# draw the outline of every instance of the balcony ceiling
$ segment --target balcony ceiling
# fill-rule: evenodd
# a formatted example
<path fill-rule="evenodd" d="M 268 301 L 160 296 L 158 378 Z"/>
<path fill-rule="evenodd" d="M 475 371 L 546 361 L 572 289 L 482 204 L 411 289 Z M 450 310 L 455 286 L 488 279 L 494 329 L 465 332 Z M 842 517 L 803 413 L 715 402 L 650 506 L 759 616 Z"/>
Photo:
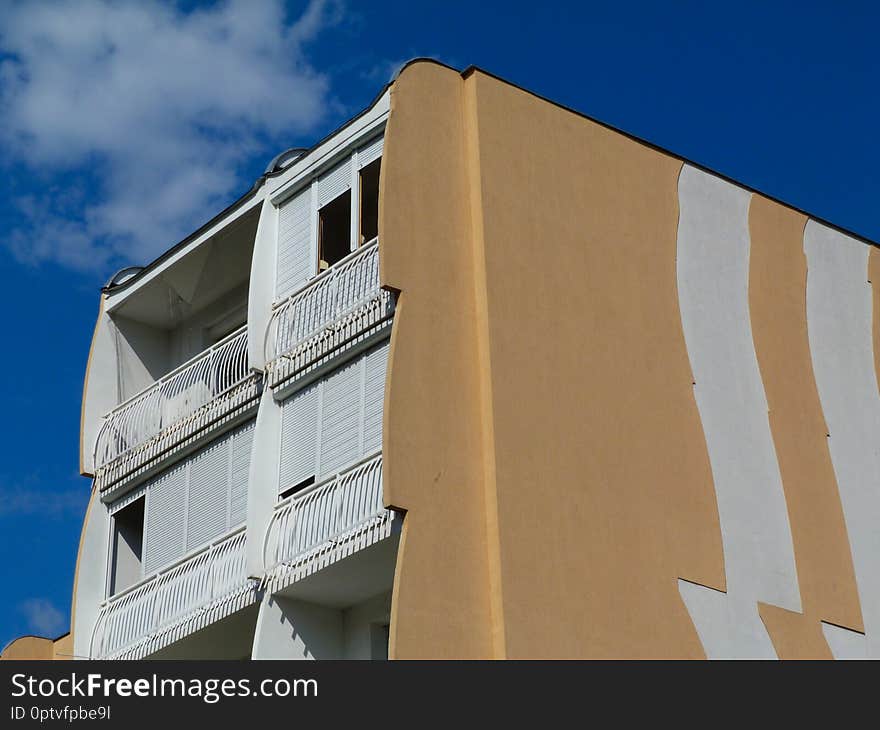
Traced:
<path fill-rule="evenodd" d="M 114 314 L 161 329 L 173 329 L 183 320 L 249 281 L 253 247 L 259 215 L 259 206 L 252 211 L 238 219 L 227 228 L 219 232 L 183 258 L 175 262 L 125 300 L 115 309 Z"/>

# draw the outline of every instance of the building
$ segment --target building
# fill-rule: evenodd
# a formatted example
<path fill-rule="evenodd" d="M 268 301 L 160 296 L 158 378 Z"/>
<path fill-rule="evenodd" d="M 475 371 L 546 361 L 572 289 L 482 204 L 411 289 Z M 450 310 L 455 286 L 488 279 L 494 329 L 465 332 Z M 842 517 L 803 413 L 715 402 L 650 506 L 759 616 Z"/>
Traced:
<path fill-rule="evenodd" d="M 471 67 L 462 73 L 433 62 L 412 61 L 365 112 L 312 148 L 280 154 L 247 195 L 147 267 L 122 271 L 103 290 L 83 393 L 81 471 L 94 480 L 76 569 L 71 630 L 74 655 L 100 658 L 866 657 L 880 657 L 880 389 L 880 252 L 869 241 Z"/>

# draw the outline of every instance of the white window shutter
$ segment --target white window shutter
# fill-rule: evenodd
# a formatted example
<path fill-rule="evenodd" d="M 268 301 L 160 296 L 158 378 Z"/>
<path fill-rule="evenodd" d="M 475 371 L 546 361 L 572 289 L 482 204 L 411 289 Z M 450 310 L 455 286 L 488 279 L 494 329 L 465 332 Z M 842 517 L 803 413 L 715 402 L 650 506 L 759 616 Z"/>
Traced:
<path fill-rule="evenodd" d="M 319 397 L 319 385 L 317 383 L 298 392 L 282 403 L 282 427 L 280 461 L 279 488 L 283 490 L 298 483 L 316 474 L 316 457 Z"/>
<path fill-rule="evenodd" d="M 186 507 L 187 475 L 186 464 L 182 463 L 156 478 L 148 485 L 148 499 L 144 569 L 145 574 L 151 573 L 178 558 L 185 552 L 184 537 Z"/>
<path fill-rule="evenodd" d="M 323 383 L 321 418 L 321 429 L 319 478 L 348 465 L 359 457 L 361 391 L 363 358 L 359 358 L 341 367 L 328 376 Z"/>
<path fill-rule="evenodd" d="M 321 208 L 351 188 L 351 158 L 349 157 L 340 163 L 320 177 L 318 181 L 318 208 Z"/>
<path fill-rule="evenodd" d="M 365 167 L 375 160 L 382 156 L 384 143 L 384 136 L 379 136 L 359 149 L 357 155 L 359 169 Z"/>
<path fill-rule="evenodd" d="M 229 521 L 228 528 L 233 528 L 245 522 L 247 514 L 248 481 L 251 458 L 251 451 L 255 426 L 255 421 L 252 421 L 234 433 L 232 441 L 230 499 Z"/>
<path fill-rule="evenodd" d="M 227 511 L 230 437 L 226 436 L 211 444 L 194 455 L 190 460 L 190 475 L 186 551 L 192 550 L 226 532 Z"/>
<path fill-rule="evenodd" d="M 382 431 L 384 396 L 389 347 L 389 342 L 387 341 L 369 352 L 366 357 L 365 369 L 363 443 L 363 451 L 365 456 L 382 448 Z"/>
<path fill-rule="evenodd" d="M 306 282 L 312 273 L 311 251 L 313 238 L 312 233 L 312 207 L 311 203 L 312 189 L 310 185 L 282 205 L 279 211 L 279 220 L 276 280 L 276 299 L 284 299 Z"/>

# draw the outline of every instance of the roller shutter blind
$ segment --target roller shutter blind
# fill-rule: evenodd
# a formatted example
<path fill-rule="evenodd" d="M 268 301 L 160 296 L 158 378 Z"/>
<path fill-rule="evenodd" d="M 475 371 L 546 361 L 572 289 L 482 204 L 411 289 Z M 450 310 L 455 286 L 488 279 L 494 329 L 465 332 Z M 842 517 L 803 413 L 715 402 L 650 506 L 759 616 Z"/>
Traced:
<path fill-rule="evenodd" d="M 184 552 L 185 509 L 187 493 L 187 465 L 183 463 L 156 478 L 148 486 L 147 522 L 145 531 L 144 562 L 144 574 L 151 573 L 181 556 Z"/>
<path fill-rule="evenodd" d="M 382 430 L 385 383 L 387 368 L 389 345 L 387 341 L 366 355 L 365 365 L 364 412 L 363 437 L 364 442 L 363 449 L 365 455 L 381 449 L 382 445 Z"/>
<path fill-rule="evenodd" d="M 225 532 L 228 509 L 227 505 L 229 476 L 229 458 L 231 439 L 227 436 L 210 445 L 193 456 L 189 461 L 189 484 L 186 551 L 192 550 Z"/>
<path fill-rule="evenodd" d="M 295 485 L 315 474 L 320 385 L 317 383 L 298 392 L 282 404 L 282 428 L 279 483 L 282 490 L 290 486 Z"/>
<path fill-rule="evenodd" d="M 361 399 L 361 382 L 363 366 L 363 357 L 337 369 L 323 383 L 321 418 L 320 453 L 318 465 L 318 479 L 358 459 L 359 454 L 360 436 L 359 422 Z"/>
<path fill-rule="evenodd" d="M 283 299 L 303 285 L 314 272 L 311 256 L 313 246 L 312 225 L 312 188 L 307 187 L 281 206 L 279 213 L 279 220 L 276 280 L 276 299 Z"/>
<path fill-rule="evenodd" d="M 385 341 L 358 358 L 340 367 L 318 382 L 295 394 L 282 403 L 282 426 L 279 486 L 282 491 L 312 476 L 319 480 L 380 449 L 382 440 L 382 415 L 389 343 Z"/>
<path fill-rule="evenodd" d="M 351 188 L 351 169 L 352 162 L 350 157 L 344 160 L 319 178 L 318 181 L 318 208 L 321 208 Z"/>
<path fill-rule="evenodd" d="M 246 522 L 247 512 L 248 481 L 255 424 L 253 420 L 234 434 L 233 439 L 231 462 L 230 509 L 228 528 L 230 529 Z"/>
<path fill-rule="evenodd" d="M 255 422 L 253 420 L 212 442 L 146 484 L 147 501 L 147 517 L 145 529 L 144 562 L 145 575 L 158 570 L 244 522 L 246 518 L 248 479 Z"/>
<path fill-rule="evenodd" d="M 382 136 L 376 138 L 358 150 L 358 169 L 365 167 L 380 157 L 383 153 L 384 137 Z"/>

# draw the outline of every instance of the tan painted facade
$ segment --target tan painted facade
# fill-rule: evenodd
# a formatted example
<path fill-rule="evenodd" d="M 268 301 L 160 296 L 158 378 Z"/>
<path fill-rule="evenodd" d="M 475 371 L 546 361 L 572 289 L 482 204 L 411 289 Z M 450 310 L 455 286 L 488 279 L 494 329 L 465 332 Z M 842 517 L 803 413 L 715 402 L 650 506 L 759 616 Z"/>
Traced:
<path fill-rule="evenodd" d="M 679 577 L 723 590 L 724 574 L 712 478 L 702 441 L 675 295 L 676 182 L 681 163 L 476 71 L 466 77 L 430 63 L 407 67 L 393 89 L 381 205 L 382 281 L 401 291 L 386 397 L 386 502 L 407 511 L 394 600 L 392 656 L 597 657 L 704 655 L 675 585 Z M 437 630 L 436 621 L 470 625 L 490 605 L 491 653 L 472 643 L 473 627 L 456 637 Z M 473 586 L 480 572 L 484 581 L 438 615 L 438 596 L 460 596 L 461 575 Z M 468 216 L 469 203 L 471 227 L 463 233 L 430 223 Z M 458 254 L 465 264 L 443 275 L 450 247 L 471 249 Z M 448 471 L 465 453 L 471 466 L 467 482 Z M 436 329 L 458 321 L 457 341 L 437 340 Z M 439 298 L 414 311 L 427 288 Z M 480 516 L 484 519 L 468 530 L 461 515 Z M 467 549 L 447 556 L 448 544 L 461 541 Z M 437 130 L 437 142 L 425 143 L 425 129 Z M 431 402 L 438 400 L 448 408 L 440 417 Z M 437 184 L 458 188 L 437 196 Z M 456 359 L 456 371 L 443 365 L 445 358 Z M 483 511 L 466 507 L 482 501 Z"/>
<path fill-rule="evenodd" d="M 72 634 L 66 634 L 54 640 L 42 637 L 32 636 L 25 636 L 18 638 L 9 644 L 0 656 L 0 660 L 69 660 L 73 658 L 72 639 Z"/>
<path fill-rule="evenodd" d="M 681 160 L 472 68 L 462 74 L 431 62 L 408 65 L 393 85 L 381 189 L 381 283 L 400 292 L 386 389 L 385 444 L 385 503 L 406 512 L 392 604 L 391 657 L 414 657 L 701 657 L 707 654 L 677 588 L 679 580 L 724 593 L 727 589 L 716 493 L 683 333 L 676 278 Z M 765 392 L 772 444 L 781 477 L 790 533 L 775 536 L 794 552 L 802 612 L 758 600 L 751 604 L 780 658 L 831 658 L 822 622 L 862 635 L 865 631 L 849 538 L 812 363 L 807 324 L 804 232 L 807 216 L 748 190 L 748 301 L 754 350 Z M 872 248 L 869 260 L 874 288 L 874 352 L 880 364 L 880 258 Z M 747 521 L 723 527 L 733 540 L 749 540 Z"/>

